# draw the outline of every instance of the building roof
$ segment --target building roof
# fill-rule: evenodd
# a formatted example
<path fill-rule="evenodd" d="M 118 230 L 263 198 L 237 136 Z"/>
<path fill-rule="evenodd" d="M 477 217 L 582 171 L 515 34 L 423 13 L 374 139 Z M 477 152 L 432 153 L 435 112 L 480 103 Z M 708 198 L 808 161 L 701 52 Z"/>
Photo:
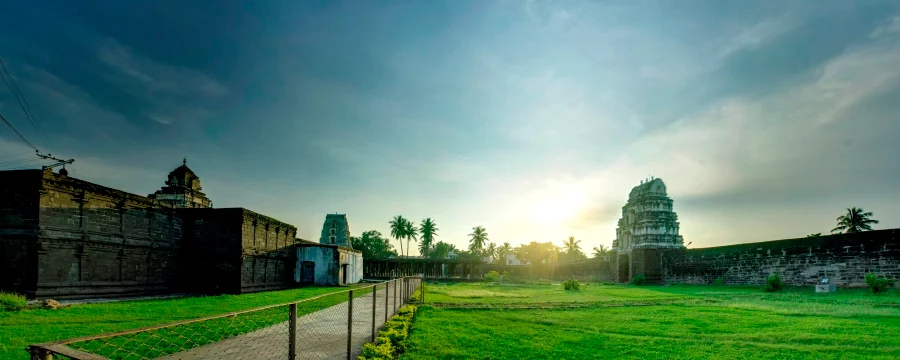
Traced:
<path fill-rule="evenodd" d="M 186 159 L 187 158 L 183 159 L 183 165 L 180 166 L 175 169 L 169 173 L 170 176 L 174 176 L 181 177 L 188 175 L 192 176 L 197 177 L 195 173 L 191 169 L 186 166 Z"/>

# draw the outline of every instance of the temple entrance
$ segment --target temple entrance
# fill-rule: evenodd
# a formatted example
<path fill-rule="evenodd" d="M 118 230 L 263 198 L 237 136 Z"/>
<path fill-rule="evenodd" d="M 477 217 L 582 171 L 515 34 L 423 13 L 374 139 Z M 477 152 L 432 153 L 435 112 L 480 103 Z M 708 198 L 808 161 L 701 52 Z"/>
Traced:
<path fill-rule="evenodd" d="M 630 261 L 629 254 L 622 254 L 617 257 L 617 276 L 616 278 L 618 283 L 626 283 L 630 281 Z"/>
<path fill-rule="evenodd" d="M 301 269 L 300 282 L 301 286 L 304 285 L 310 285 L 314 284 L 315 279 L 314 272 L 315 267 L 315 263 L 311 261 L 303 261 L 301 264 Z"/>

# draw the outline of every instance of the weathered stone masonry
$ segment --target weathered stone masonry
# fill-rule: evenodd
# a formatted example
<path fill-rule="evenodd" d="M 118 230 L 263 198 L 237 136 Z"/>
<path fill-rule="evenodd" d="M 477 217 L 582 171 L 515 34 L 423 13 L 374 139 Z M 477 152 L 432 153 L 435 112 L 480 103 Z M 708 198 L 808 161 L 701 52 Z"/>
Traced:
<path fill-rule="evenodd" d="M 297 228 L 245 209 L 177 209 L 155 200 L 42 170 L 0 171 L 0 271 L 0 289 L 23 293 L 32 298 L 66 298 L 116 296 L 179 292 L 219 292 L 236 293 L 285 288 L 293 285 L 293 244 Z"/>
<path fill-rule="evenodd" d="M 698 284 L 709 284 L 720 276 L 726 284 L 763 284 L 769 275 L 777 272 L 788 285 L 814 285 L 823 277 L 829 278 L 833 284 L 840 286 L 865 286 L 864 277 L 867 272 L 875 272 L 883 276 L 900 278 L 900 229 L 891 229 L 849 234 L 841 234 L 811 238 L 803 238 L 684 250 L 672 250 L 659 253 L 665 281 Z"/>

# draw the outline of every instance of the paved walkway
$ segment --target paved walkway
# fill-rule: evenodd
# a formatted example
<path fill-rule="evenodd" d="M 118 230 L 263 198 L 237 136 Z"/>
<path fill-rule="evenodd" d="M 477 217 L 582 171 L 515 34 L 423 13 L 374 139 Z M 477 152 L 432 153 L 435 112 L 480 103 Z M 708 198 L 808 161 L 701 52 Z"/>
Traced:
<path fill-rule="evenodd" d="M 348 302 L 343 303 L 297 318 L 297 326 L 296 359 L 347 359 Z M 166 356 L 160 359 L 188 359 L 192 360 L 221 359 L 288 359 L 289 339 L 289 322 L 286 321 L 273 326 L 211 344 Z M 353 310 L 352 360 L 361 354 L 363 344 L 372 341 L 372 306 L 373 297 L 371 293 L 353 299 Z M 385 297 L 384 289 L 378 289 L 375 305 L 375 317 L 376 333 L 385 323 Z M 392 290 L 387 300 L 389 317 L 395 314 L 399 296 L 395 298 Z"/>

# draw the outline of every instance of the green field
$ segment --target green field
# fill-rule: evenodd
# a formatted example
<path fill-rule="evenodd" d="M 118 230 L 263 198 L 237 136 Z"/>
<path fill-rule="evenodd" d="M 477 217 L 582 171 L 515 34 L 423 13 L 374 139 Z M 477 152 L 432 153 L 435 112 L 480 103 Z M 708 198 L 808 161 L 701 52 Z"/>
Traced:
<path fill-rule="evenodd" d="M 207 296 L 76 305 L 55 310 L 35 309 L 13 312 L 0 312 L 0 359 L 28 359 L 27 354 L 24 350 L 27 345 L 132 329 L 218 315 L 270 305 L 291 302 L 325 294 L 346 290 L 346 287 L 306 287 L 306 288 L 238 295 Z M 283 309 L 255 313 L 252 321 L 246 321 L 233 328 L 235 332 L 244 332 L 267 325 L 273 321 L 285 321 L 287 313 L 272 314 Z M 346 300 L 346 296 L 334 295 L 298 306 L 298 313 L 311 312 Z M 77 347 L 91 349 L 92 343 Z"/>
<path fill-rule="evenodd" d="M 565 291 L 559 285 L 526 286 L 458 284 L 454 285 L 428 285 L 425 302 L 439 305 L 422 307 L 411 332 L 410 345 L 403 359 L 556 359 L 611 358 L 669 359 L 744 358 L 796 359 L 900 358 L 900 297 L 896 291 L 876 296 L 861 290 L 841 290 L 836 294 L 814 294 L 811 288 L 797 288 L 778 293 L 764 293 L 757 287 L 657 286 L 636 287 L 630 286 L 591 285 L 581 291 Z M 567 309 L 557 307 L 572 304 L 582 307 Z M 485 304 L 493 308 L 471 309 Z M 529 306 L 544 307 L 539 309 L 517 308 Z"/>

